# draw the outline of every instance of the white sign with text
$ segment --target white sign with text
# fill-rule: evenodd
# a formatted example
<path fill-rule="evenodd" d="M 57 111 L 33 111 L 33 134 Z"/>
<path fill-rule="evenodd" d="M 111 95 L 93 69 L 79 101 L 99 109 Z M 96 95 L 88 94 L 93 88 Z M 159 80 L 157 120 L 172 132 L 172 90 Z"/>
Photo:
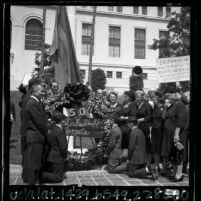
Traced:
<path fill-rule="evenodd" d="M 180 57 L 176 57 L 166 58 L 157 59 L 156 64 L 157 62 L 158 75 L 158 79 L 159 83 L 175 82 L 180 81 L 186 81 L 190 80 L 190 56 L 184 56 Z"/>

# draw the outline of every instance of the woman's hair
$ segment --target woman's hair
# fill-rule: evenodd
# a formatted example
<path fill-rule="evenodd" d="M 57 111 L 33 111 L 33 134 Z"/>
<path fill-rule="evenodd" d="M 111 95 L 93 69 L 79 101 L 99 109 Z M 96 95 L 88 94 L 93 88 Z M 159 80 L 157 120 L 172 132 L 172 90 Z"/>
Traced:
<path fill-rule="evenodd" d="M 125 90 L 124 95 L 128 96 L 130 100 L 134 101 L 135 99 L 134 93 L 131 91 L 126 91 Z"/>
<path fill-rule="evenodd" d="M 138 90 L 135 92 L 135 96 L 139 95 L 143 96 L 144 94 L 144 92 L 140 90 Z"/>
<path fill-rule="evenodd" d="M 118 97 L 117 93 L 113 92 L 110 92 L 108 96 L 108 101 L 110 101 L 110 96 L 111 94 L 115 95 L 116 99 Z"/>
<path fill-rule="evenodd" d="M 62 119 L 63 121 L 65 117 L 63 113 L 57 110 L 55 110 L 54 112 L 53 110 L 52 116 L 52 120 L 56 122 L 57 123 L 61 123 L 62 121 Z"/>
<path fill-rule="evenodd" d="M 19 88 L 18 88 L 21 93 L 26 94 L 27 92 L 27 86 L 23 84 L 20 84 Z"/>

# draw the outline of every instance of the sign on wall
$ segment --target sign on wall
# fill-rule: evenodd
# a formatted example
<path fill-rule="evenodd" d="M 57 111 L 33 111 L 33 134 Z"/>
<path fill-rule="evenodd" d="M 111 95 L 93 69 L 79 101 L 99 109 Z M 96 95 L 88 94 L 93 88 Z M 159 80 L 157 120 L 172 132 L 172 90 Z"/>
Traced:
<path fill-rule="evenodd" d="M 175 82 L 180 81 L 186 81 L 190 80 L 190 56 L 184 56 L 180 57 L 176 57 L 166 58 L 157 59 L 157 60 L 158 78 L 159 83 Z"/>

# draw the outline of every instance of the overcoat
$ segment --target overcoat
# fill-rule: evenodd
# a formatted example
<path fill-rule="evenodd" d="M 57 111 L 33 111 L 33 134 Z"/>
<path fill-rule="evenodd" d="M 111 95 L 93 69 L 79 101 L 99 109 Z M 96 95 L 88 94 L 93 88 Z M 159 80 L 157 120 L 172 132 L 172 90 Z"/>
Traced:
<path fill-rule="evenodd" d="M 128 156 L 129 164 L 138 165 L 145 164 L 146 162 L 146 157 L 147 159 L 146 152 L 145 137 L 142 131 L 137 127 L 135 127 L 131 132 L 129 138 L 129 143 Z"/>
<path fill-rule="evenodd" d="M 108 164 L 107 169 L 109 170 L 114 168 L 120 164 L 122 159 L 122 151 L 121 146 L 122 134 L 121 130 L 118 125 L 113 125 L 112 130 L 111 128 L 111 133 L 109 137 L 109 141 L 108 146 L 106 150 L 106 154 L 109 156 L 108 160 Z"/>

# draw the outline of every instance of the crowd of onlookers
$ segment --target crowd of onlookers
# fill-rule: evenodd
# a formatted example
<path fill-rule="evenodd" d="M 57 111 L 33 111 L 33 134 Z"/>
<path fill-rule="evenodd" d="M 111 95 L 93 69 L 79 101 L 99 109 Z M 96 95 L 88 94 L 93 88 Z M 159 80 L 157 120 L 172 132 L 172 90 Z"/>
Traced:
<path fill-rule="evenodd" d="M 110 92 L 107 97 L 107 102 L 105 110 L 106 118 L 110 119 L 111 127 L 110 134 L 108 140 L 108 146 L 105 153 L 105 157 L 109 160 L 105 169 L 110 173 L 127 173 L 129 177 L 148 178 L 149 173 L 154 181 L 160 174 L 167 177 L 172 181 L 183 181 L 183 172 L 186 172 L 186 168 L 188 161 L 188 139 L 189 131 L 188 127 L 189 115 L 189 98 L 180 90 L 176 93 L 172 93 L 161 95 L 152 90 L 147 93 L 139 90 L 135 92 L 127 91 L 124 94 L 124 98 L 123 103 L 118 103 L 118 95 L 114 92 Z M 63 126 L 64 115 L 59 111 L 55 110 L 52 114 L 52 120 L 56 123 L 50 128 L 43 102 L 44 93 L 54 96 L 58 91 L 59 83 L 55 81 L 52 82 L 49 89 L 45 89 L 46 84 L 35 79 L 31 79 L 28 86 L 20 85 L 19 90 L 23 95 L 19 104 L 21 108 L 20 117 L 21 115 L 21 141 L 22 163 L 23 168 L 22 177 L 24 182 L 31 185 L 39 183 L 50 182 L 55 183 L 63 181 L 64 165 L 64 161 L 67 156 L 67 141 Z M 89 118 L 104 118 L 94 111 L 94 107 L 90 107 Z M 103 97 L 103 90 L 99 89 L 96 92 L 96 96 L 100 98 Z"/>

